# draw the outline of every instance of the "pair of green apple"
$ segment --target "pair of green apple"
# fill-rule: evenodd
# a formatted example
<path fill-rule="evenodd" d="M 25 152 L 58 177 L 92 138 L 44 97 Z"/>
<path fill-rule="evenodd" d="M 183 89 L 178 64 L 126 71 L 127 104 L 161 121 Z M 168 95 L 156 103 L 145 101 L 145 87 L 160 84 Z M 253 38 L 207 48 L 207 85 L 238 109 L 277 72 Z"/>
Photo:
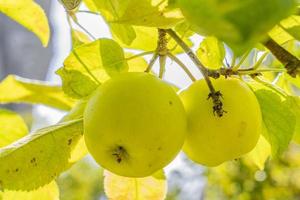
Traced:
<path fill-rule="evenodd" d="M 223 117 L 215 116 L 212 109 L 213 105 L 212 101 L 207 99 L 209 92 L 208 88 L 204 80 L 200 80 L 194 83 L 188 88 L 180 92 L 179 97 L 171 85 L 150 74 L 144 73 L 122 73 L 102 84 L 95 92 L 88 103 L 84 116 L 85 139 L 89 152 L 99 164 L 110 171 L 122 176 L 133 177 L 145 177 L 164 167 L 174 159 L 183 146 L 183 150 L 192 161 L 209 166 L 216 166 L 225 161 L 237 158 L 253 149 L 257 142 L 261 131 L 261 114 L 259 105 L 255 96 L 245 83 L 235 78 L 213 80 L 216 89 L 222 92 L 224 108 L 227 112 Z"/>

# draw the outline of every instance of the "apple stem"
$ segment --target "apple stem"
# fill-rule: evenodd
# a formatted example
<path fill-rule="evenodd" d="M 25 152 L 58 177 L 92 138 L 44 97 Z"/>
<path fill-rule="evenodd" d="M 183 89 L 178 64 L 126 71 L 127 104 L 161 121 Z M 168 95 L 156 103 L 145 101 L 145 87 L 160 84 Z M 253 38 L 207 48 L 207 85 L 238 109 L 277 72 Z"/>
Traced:
<path fill-rule="evenodd" d="M 213 111 L 215 114 L 216 112 L 218 117 L 222 117 L 225 112 L 223 109 L 223 104 L 221 100 L 221 95 L 220 91 L 216 91 L 208 75 L 209 70 L 204 66 L 195 54 L 183 40 L 171 29 L 166 29 L 166 31 L 177 43 L 185 52 L 190 58 L 198 68 L 199 70 L 202 74 L 209 88 L 210 92 L 208 96 L 210 98 L 212 98 L 214 104 L 213 109 Z"/>
<path fill-rule="evenodd" d="M 172 60 L 178 65 L 182 68 L 192 81 L 195 82 L 196 80 L 196 79 L 193 75 L 189 70 L 187 66 L 178 58 L 174 55 L 172 53 L 168 52 L 167 56 Z"/>

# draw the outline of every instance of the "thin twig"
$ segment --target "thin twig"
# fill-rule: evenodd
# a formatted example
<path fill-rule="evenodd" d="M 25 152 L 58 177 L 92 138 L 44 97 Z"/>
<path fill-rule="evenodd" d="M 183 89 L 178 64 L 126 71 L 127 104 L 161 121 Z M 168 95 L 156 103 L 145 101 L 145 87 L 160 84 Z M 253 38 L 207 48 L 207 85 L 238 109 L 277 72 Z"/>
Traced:
<path fill-rule="evenodd" d="M 72 17 L 71 16 L 72 21 L 80 28 L 86 33 L 94 40 L 96 40 L 96 38 L 84 27 L 78 22 L 76 18 Z M 71 27 L 73 26 L 71 24 L 69 18 L 68 16 L 68 20 Z"/>
<path fill-rule="evenodd" d="M 254 70 L 259 68 L 260 66 L 261 65 L 268 54 L 270 52 L 265 52 L 259 59 L 255 64 L 253 67 Z"/>
<path fill-rule="evenodd" d="M 146 51 L 148 52 L 143 52 L 129 57 L 125 58 L 125 60 L 129 60 L 133 59 L 147 55 L 154 53 L 154 51 Z"/>
<path fill-rule="evenodd" d="M 181 67 L 193 82 L 197 81 L 196 80 L 196 79 L 193 75 L 189 70 L 187 66 L 178 58 L 176 56 L 169 52 L 167 55 L 167 56 Z"/>
<path fill-rule="evenodd" d="M 150 72 L 154 65 L 158 57 L 159 56 L 157 52 L 156 51 L 153 55 L 153 56 L 150 61 L 146 70 L 144 71 L 148 73 L 149 72 Z"/>
<path fill-rule="evenodd" d="M 195 54 L 188 46 L 173 30 L 169 29 L 166 30 L 166 31 L 177 43 L 181 47 L 194 63 L 198 68 L 202 74 L 209 88 L 210 92 L 210 93 L 208 96 L 208 98 L 212 98 L 214 104 L 213 108 L 213 112 L 216 113 L 217 113 L 218 117 L 222 117 L 225 112 L 223 109 L 223 104 L 221 100 L 222 94 L 221 95 L 220 91 L 216 91 L 212 84 L 212 83 L 208 75 L 208 70 L 201 62 L 197 57 Z"/>
<path fill-rule="evenodd" d="M 242 57 L 238 64 L 236 66 L 232 66 L 232 70 L 234 70 L 234 71 L 240 68 L 245 61 L 246 59 L 249 55 L 250 51 L 247 51 Z"/>
<path fill-rule="evenodd" d="M 78 10 L 77 13 L 84 13 L 96 15 L 101 15 L 99 13 L 91 11 L 85 10 Z"/>
<path fill-rule="evenodd" d="M 208 72 L 208 76 L 216 79 L 220 77 L 221 76 L 229 77 L 233 75 L 243 75 L 258 76 L 262 74 L 260 73 L 275 72 L 279 73 L 284 72 L 286 72 L 286 69 L 282 68 L 266 68 L 254 69 L 252 66 L 251 68 L 243 69 L 233 70 L 230 68 L 222 68 L 215 70 L 209 70 Z"/>
<path fill-rule="evenodd" d="M 236 60 L 236 56 L 237 55 L 233 54 L 230 67 L 231 67 L 235 66 Z"/>

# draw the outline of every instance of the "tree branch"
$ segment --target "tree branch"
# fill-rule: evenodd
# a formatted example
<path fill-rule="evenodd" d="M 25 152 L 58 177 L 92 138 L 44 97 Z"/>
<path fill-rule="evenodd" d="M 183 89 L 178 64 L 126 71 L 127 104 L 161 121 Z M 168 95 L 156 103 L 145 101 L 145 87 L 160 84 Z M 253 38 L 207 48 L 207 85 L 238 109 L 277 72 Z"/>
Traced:
<path fill-rule="evenodd" d="M 260 73 L 269 72 L 286 72 L 286 69 L 280 68 L 265 68 L 255 69 L 254 67 L 250 67 L 252 68 L 234 70 L 231 68 L 222 68 L 215 70 L 208 70 L 208 76 L 216 79 L 220 77 L 221 76 L 229 77 L 233 75 L 248 75 L 254 77 L 259 76 L 262 74 Z"/>
<path fill-rule="evenodd" d="M 286 69 L 288 74 L 293 77 L 296 78 L 300 71 L 300 61 L 297 57 L 293 55 L 277 43 L 272 39 L 270 37 L 264 44 L 279 61 L 284 65 Z"/>

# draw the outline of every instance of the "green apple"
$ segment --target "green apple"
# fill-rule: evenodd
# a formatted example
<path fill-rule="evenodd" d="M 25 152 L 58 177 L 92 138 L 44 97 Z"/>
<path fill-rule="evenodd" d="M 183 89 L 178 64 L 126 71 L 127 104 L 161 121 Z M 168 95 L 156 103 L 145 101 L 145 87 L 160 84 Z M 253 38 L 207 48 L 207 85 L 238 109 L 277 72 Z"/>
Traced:
<path fill-rule="evenodd" d="M 143 177 L 148 176 L 161 169 L 173 160 L 182 147 L 186 134 L 186 114 L 183 105 L 175 91 L 170 85 L 154 76 L 146 73 L 131 72 L 133 73 L 122 73 L 109 80 L 99 87 L 88 102 L 84 115 L 84 133 L 86 144 L 90 153 L 101 166 L 114 173 L 122 176 L 131 177 Z"/>
<path fill-rule="evenodd" d="M 256 145 L 260 135 L 262 127 L 262 118 L 259 104 L 254 94 L 246 84 L 238 79 L 232 78 L 226 79 L 222 78 L 212 81 L 215 89 L 221 92 L 223 96 L 223 107 L 226 112 L 221 118 L 213 113 L 213 100 L 207 99 L 209 92 L 208 88 L 204 80 L 200 80 L 194 83 L 188 88 L 180 92 L 180 96 L 186 109 L 188 121 L 188 134 L 184 145 L 183 150 L 192 161 L 208 166 L 216 166 L 226 161 L 238 158 L 243 155 L 251 151 Z"/>

